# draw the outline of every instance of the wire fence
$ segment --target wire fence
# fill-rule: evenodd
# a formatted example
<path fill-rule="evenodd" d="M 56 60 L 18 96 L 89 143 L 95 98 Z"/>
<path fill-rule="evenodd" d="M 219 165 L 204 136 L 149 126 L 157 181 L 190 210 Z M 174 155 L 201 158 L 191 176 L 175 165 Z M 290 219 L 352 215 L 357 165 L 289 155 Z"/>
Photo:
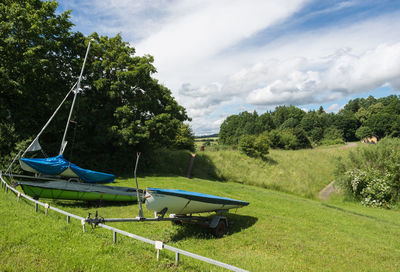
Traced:
<path fill-rule="evenodd" d="M 178 265 L 180 260 L 180 255 L 183 255 L 192 258 L 214 265 L 233 271 L 243 272 L 248 271 L 237 267 L 221 262 L 199 255 L 183 250 L 167 245 L 160 241 L 156 241 L 134 234 L 100 223 L 96 226 L 111 230 L 113 233 L 113 240 L 115 244 L 117 241 L 117 233 L 149 244 L 153 245 L 157 251 L 157 261 L 159 258 L 159 254 L 162 249 L 168 250 L 175 253 L 175 265 Z M 67 223 L 69 223 L 71 218 L 77 219 L 81 222 L 83 230 L 85 233 L 86 223 L 86 218 L 81 217 L 51 206 L 49 204 L 41 202 L 30 197 L 31 196 L 26 195 L 9 185 L 3 178 L 3 174 L 0 170 L 1 187 L 4 191 L 8 192 L 9 189 L 16 194 L 18 202 L 22 197 L 34 203 L 35 205 L 35 212 L 38 212 L 38 206 L 42 206 L 45 210 L 45 213 L 47 216 L 48 210 L 52 210 L 61 214 L 65 215 L 67 219 Z"/>

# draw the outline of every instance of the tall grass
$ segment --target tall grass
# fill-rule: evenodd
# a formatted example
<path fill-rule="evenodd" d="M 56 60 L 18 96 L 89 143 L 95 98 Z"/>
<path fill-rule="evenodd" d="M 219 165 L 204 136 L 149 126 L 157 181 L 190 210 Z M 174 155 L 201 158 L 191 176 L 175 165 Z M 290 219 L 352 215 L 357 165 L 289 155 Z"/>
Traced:
<path fill-rule="evenodd" d="M 238 150 L 229 147 L 213 145 L 215 146 L 209 146 L 203 151 L 198 151 L 190 175 L 192 177 L 215 180 L 236 182 L 290 193 L 310 198 L 315 198 L 322 189 L 328 184 L 335 179 L 334 171 L 336 163 L 336 159 L 340 157 L 347 158 L 349 151 L 355 148 L 344 145 L 318 147 L 313 149 L 293 150 L 270 150 L 270 154 L 265 159 L 257 158 L 252 158 L 243 154 Z M 155 175 L 170 175 L 187 176 L 189 166 L 192 155 L 190 151 L 180 150 L 159 149 L 153 153 L 148 161 L 152 163 L 148 165 L 144 165 L 145 173 Z"/>
<path fill-rule="evenodd" d="M 207 150 L 198 154 L 199 157 L 209 160 L 216 171 L 216 176 L 222 180 L 235 182 L 267 188 L 290 193 L 311 198 L 316 197 L 319 191 L 322 189 L 334 179 L 335 160 L 339 157 L 347 157 L 350 148 L 343 146 L 325 147 L 320 147 L 312 149 L 296 150 L 271 150 L 267 159 L 251 158 L 241 153 L 237 150 L 222 148 L 215 151 L 211 150 Z"/>

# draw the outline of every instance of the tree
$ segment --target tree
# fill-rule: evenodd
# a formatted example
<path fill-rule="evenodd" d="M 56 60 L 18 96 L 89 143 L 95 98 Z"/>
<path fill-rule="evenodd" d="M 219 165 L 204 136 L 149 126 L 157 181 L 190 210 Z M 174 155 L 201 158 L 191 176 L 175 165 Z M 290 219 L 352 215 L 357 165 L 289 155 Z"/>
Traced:
<path fill-rule="evenodd" d="M 274 112 L 272 113 L 272 117 L 274 121 L 275 127 L 281 127 L 281 126 L 284 122 L 290 118 L 293 118 L 292 124 L 294 122 L 296 127 L 299 124 L 303 117 L 304 117 L 305 113 L 304 111 L 292 105 L 288 107 L 286 106 L 280 106 L 276 107 Z"/>
<path fill-rule="evenodd" d="M 231 115 L 226 118 L 223 122 L 220 127 L 220 131 L 218 137 L 219 137 L 219 141 L 221 144 L 232 145 L 237 144 L 239 140 L 235 137 L 237 129 L 239 128 L 240 124 L 240 116 L 236 115 Z"/>
<path fill-rule="evenodd" d="M 369 137 L 373 135 L 373 131 L 368 127 L 363 126 L 359 127 L 356 131 L 356 135 L 358 139 L 363 139 L 367 137 Z"/>
<path fill-rule="evenodd" d="M 373 115 L 365 122 L 365 126 L 369 128 L 372 132 L 374 134 L 381 138 L 385 136 L 390 135 L 391 131 L 391 129 L 395 120 L 397 119 L 396 116 L 391 115 L 387 113 L 378 113 Z"/>
<path fill-rule="evenodd" d="M 343 136 L 345 141 L 353 141 L 357 139 L 355 135 L 355 132 L 359 126 L 359 123 L 353 112 L 354 111 L 346 110 L 341 110 L 337 116 L 336 123 L 335 121 L 335 126 L 343 132 Z"/>
<path fill-rule="evenodd" d="M 192 151 L 193 153 L 195 149 L 194 142 L 194 136 L 192 131 L 189 125 L 187 124 L 181 124 L 179 128 L 174 141 L 173 146 L 174 147 L 178 149 L 186 149 Z M 207 140 L 205 145 L 210 145 L 210 142 L 211 141 Z"/>
<path fill-rule="evenodd" d="M 259 116 L 259 117 L 256 121 L 257 127 L 260 128 L 260 132 L 259 133 L 266 131 L 271 131 L 271 130 L 276 128 L 272 117 L 270 112 L 267 112 L 263 114 Z"/>
<path fill-rule="evenodd" d="M 145 152 L 158 147 L 177 147 L 180 136 L 189 136 L 183 130 L 183 122 L 189 119 L 184 108 L 175 101 L 170 90 L 160 84 L 151 76 L 156 72 L 152 56 L 136 56 L 133 48 L 118 35 L 110 38 L 93 33 L 89 38 L 78 32 L 71 32 L 72 23 L 67 12 L 56 15 L 57 3 L 36 0 L 18 1 L 4 0 L 0 5 L 0 94 L 2 98 L 0 104 L 0 118 L 6 127 L 14 127 L 16 142 L 35 136 L 73 84 L 79 74 L 89 39 L 93 39 L 82 82 L 82 93 L 79 94 L 73 117 L 73 124 L 67 136 L 69 143 L 64 154 L 70 161 L 75 152 L 80 154 L 72 159 L 84 167 L 92 167 L 99 170 L 114 170 L 120 173 L 131 169 L 135 151 Z M 40 140 L 49 155 L 57 154 L 71 101 L 67 101 L 61 110 Z"/>

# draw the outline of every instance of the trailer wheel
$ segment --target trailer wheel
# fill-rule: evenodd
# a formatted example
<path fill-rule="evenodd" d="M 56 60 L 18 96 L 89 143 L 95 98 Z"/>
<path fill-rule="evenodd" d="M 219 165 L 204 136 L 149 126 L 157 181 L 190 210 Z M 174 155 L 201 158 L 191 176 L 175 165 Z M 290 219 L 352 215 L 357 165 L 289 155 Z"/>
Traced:
<path fill-rule="evenodd" d="M 226 235 L 227 229 L 227 225 L 225 220 L 220 220 L 216 227 L 213 229 L 213 233 L 216 238 L 221 238 L 225 233 Z"/>

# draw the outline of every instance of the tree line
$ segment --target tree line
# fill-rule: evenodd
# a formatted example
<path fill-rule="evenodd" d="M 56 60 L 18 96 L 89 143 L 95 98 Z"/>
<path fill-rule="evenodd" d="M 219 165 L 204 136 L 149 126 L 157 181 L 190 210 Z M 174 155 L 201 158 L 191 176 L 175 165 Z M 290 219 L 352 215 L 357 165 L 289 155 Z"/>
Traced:
<path fill-rule="evenodd" d="M 256 111 L 252 113 L 244 112 L 227 117 L 221 125 L 219 135 L 219 144 L 239 146 L 242 150 L 251 149 L 243 152 L 257 156 L 261 153 L 266 153 L 269 147 L 287 149 L 309 148 L 315 145 L 326 145 L 354 141 L 375 135 L 381 138 L 388 136 L 395 137 L 400 137 L 400 96 L 391 95 L 387 97 L 377 99 L 371 96 L 367 98 L 358 98 L 350 101 L 337 113 L 326 113 L 322 106 L 317 110 L 313 110 L 306 112 L 294 106 L 277 106 L 274 111 L 269 111 L 260 115 Z"/>
<path fill-rule="evenodd" d="M 0 165 L 3 169 L 10 161 L 15 152 L 27 146 L 28 140 L 32 140 L 43 126 L 66 94 L 77 80 L 89 40 L 93 40 L 86 65 L 82 85 L 82 91 L 79 95 L 67 137 L 69 143 L 64 154 L 67 158 L 84 167 L 121 173 L 131 171 L 136 152 L 150 152 L 159 147 L 166 147 L 194 149 L 194 136 L 189 126 L 183 122 L 190 120 L 184 107 L 178 104 L 169 90 L 151 76 L 157 71 L 153 64 L 153 57 L 149 55 L 141 56 L 135 55 L 135 48 L 123 41 L 120 35 L 113 37 L 101 36 L 96 33 L 86 36 L 79 32 L 71 31 L 73 24 L 70 19 L 70 11 L 57 14 L 56 9 L 58 4 L 54 1 L 26 0 L 5 0 L 0 3 Z M 70 98 L 40 139 L 44 154 L 36 154 L 53 156 L 57 154 L 72 100 Z"/>

